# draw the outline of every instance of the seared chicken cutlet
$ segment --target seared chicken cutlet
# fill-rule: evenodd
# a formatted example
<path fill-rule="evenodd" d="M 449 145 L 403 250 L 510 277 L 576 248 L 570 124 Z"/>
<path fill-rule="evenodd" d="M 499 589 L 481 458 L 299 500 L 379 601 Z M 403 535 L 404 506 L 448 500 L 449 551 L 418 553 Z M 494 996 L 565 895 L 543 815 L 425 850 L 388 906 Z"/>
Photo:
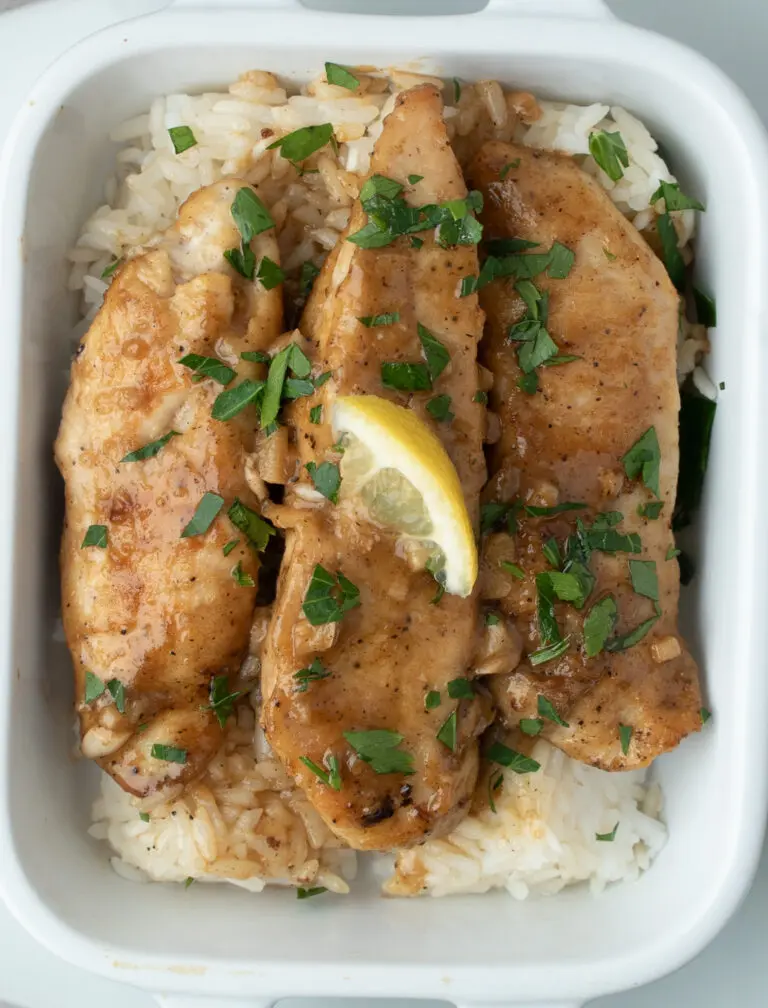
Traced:
<path fill-rule="evenodd" d="M 509 243 L 488 246 L 501 257 L 494 270 L 503 275 L 483 288 L 480 300 L 488 317 L 484 362 L 495 376 L 490 406 L 501 418 L 501 438 L 493 448 L 486 511 L 485 569 L 481 574 L 502 611 L 513 620 L 523 639 L 526 658 L 509 674 L 491 678 L 494 697 L 508 727 L 538 718 L 542 735 L 576 759 L 612 771 L 643 766 L 700 727 L 700 698 L 696 666 L 677 630 L 679 572 L 670 525 L 678 471 L 678 391 L 675 372 L 679 300 L 660 261 L 596 183 L 569 158 L 493 142 L 480 149 L 468 177 L 483 194 L 485 239 L 522 239 L 537 246 L 524 253 Z M 519 571 L 499 585 L 498 557 L 514 560 Z"/>
<path fill-rule="evenodd" d="M 240 352 L 267 348 L 281 331 L 281 289 L 268 290 L 231 269 L 222 253 L 241 244 L 231 205 L 245 184 L 230 179 L 193 193 L 158 246 L 120 266 L 74 361 L 55 452 L 66 487 L 66 517 L 61 557 L 64 629 L 74 662 L 83 754 L 93 758 L 127 790 L 139 796 L 190 779 L 203 770 L 221 742 L 220 709 L 209 707 L 211 680 L 218 676 L 215 700 L 228 695 L 227 678 L 236 673 L 247 650 L 258 562 L 246 536 L 226 515 L 237 499 L 234 517 L 242 528 L 260 522 L 257 500 L 243 475 L 254 429 L 241 414 L 225 422 L 212 417 L 213 404 L 224 385 L 255 376 L 256 365 L 239 360 Z M 266 230 L 251 241 L 256 258 L 279 259 L 273 230 Z M 219 379 L 199 378 L 195 366 Z M 222 548 L 232 539 L 238 542 L 225 556 Z"/>
<path fill-rule="evenodd" d="M 305 312 L 301 330 L 313 343 L 316 365 L 332 374 L 317 396 L 297 403 L 294 414 L 301 465 L 300 483 L 289 486 L 286 508 L 274 520 L 288 529 L 273 621 L 262 657 L 263 721 L 271 746 L 330 827 L 353 848 L 382 850 L 414 844 L 433 832 L 447 832 L 468 810 L 478 770 L 477 737 L 487 723 L 487 703 L 481 698 L 451 699 L 446 684 L 469 673 L 476 641 L 477 601 L 447 594 L 434 604 L 437 586 L 429 572 L 411 567 L 394 533 L 361 517 L 346 503 L 343 478 L 339 503 L 307 501 L 312 489 L 305 466 L 339 462 L 330 422 L 337 397 L 372 394 L 412 408 L 438 434 L 459 474 L 469 514 L 475 518 L 485 469 L 482 451 L 483 409 L 474 399 L 477 388 L 476 346 L 483 327 L 476 297 L 457 298 L 461 276 L 477 270 L 476 244 L 441 247 L 433 227 L 385 241 L 358 237 L 378 230 L 357 202 L 348 231 L 325 263 Z M 401 94 L 375 147 L 371 178 L 361 193 L 381 193 L 381 216 L 402 221 L 410 208 L 465 200 L 467 191 L 446 135 L 439 92 L 427 84 Z M 317 585 L 318 565 L 339 584 L 345 598 L 339 620 L 310 624 L 304 612 L 310 586 Z M 414 362 L 424 375 L 430 368 L 425 342 L 445 363 L 409 392 L 382 383 L 382 364 Z M 453 419 L 435 420 L 426 405 L 435 396 L 449 396 Z M 429 691 L 441 693 L 439 707 L 424 709 Z M 454 213 L 466 216 L 476 223 L 458 202 Z"/>

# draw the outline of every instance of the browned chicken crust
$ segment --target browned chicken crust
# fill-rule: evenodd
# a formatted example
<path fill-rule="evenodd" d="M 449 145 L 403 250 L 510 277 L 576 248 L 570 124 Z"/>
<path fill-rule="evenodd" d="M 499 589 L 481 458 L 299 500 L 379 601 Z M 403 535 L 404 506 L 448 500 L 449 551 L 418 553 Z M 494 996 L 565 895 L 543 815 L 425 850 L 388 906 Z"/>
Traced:
<path fill-rule="evenodd" d="M 468 811 L 478 771 L 477 738 L 489 719 L 485 700 L 449 700 L 445 684 L 468 673 L 476 641 L 477 601 L 445 595 L 438 605 L 432 604 L 437 585 L 428 573 L 410 569 L 390 533 L 355 517 L 344 505 L 309 505 L 290 487 L 287 507 L 274 519 L 288 529 L 274 615 L 263 657 L 264 726 L 271 746 L 331 828 L 354 849 L 386 849 L 414 844 L 432 833 L 446 832 Z M 334 373 L 319 395 L 296 405 L 294 415 L 305 488 L 304 463 L 324 461 L 334 440 L 329 421 L 335 396 L 365 393 L 388 397 L 419 412 L 440 437 L 459 472 L 470 514 L 476 516 L 485 470 L 482 448 L 483 408 L 473 400 L 477 387 L 476 349 L 484 322 L 475 297 L 457 299 L 460 277 L 477 270 L 476 246 L 442 249 L 426 231 L 422 248 L 401 237 L 385 248 L 366 250 L 342 239 L 326 261 L 304 315 L 302 331 L 313 342 L 316 365 Z M 371 171 L 406 184 L 406 198 L 413 206 L 465 197 L 466 187 L 445 133 L 440 95 L 433 86 L 420 86 L 400 95 L 376 145 Z M 422 360 L 416 322 L 428 328 L 449 350 L 451 361 L 433 391 L 452 395 L 453 424 L 437 424 L 424 409 L 430 393 L 405 396 L 381 386 L 381 362 Z M 312 628 L 300 609 L 314 568 L 319 562 L 330 572 L 340 571 L 360 589 L 361 604 L 345 614 L 341 622 Z M 414 774 L 378 773 L 354 754 L 342 732 L 387 729 L 403 735 L 402 749 L 414 757 Z M 322 768 L 332 755 L 340 762 L 341 790 L 333 790 L 300 761 L 303 756 Z M 330 675 L 299 692 L 294 675 L 318 657 Z M 435 737 L 444 721 L 458 709 L 458 736 L 454 753 Z M 359 318 L 394 311 L 401 313 L 397 324 L 368 328 Z M 441 690 L 442 705 L 427 713 L 424 702 L 428 690 Z M 358 202 L 348 230 L 354 234 L 367 220 Z M 311 424 L 308 411 L 322 401 L 323 424 Z M 424 177 L 408 186 L 409 173 Z"/>
<path fill-rule="evenodd" d="M 240 352 L 269 346 L 280 332 L 282 318 L 281 289 L 266 290 L 231 271 L 222 254 L 241 241 L 229 209 L 241 183 L 232 179 L 197 191 L 181 207 L 178 220 L 155 248 L 119 267 L 99 312 L 76 355 L 54 454 L 66 485 L 66 516 L 61 555 L 64 628 L 74 663 L 83 748 L 130 793 L 145 794 L 163 786 L 183 783 L 203 770 L 221 742 L 221 727 L 208 705 L 211 677 L 236 673 L 247 649 L 256 588 L 239 586 L 230 573 L 236 564 L 256 581 L 258 560 L 225 513 L 236 497 L 255 510 L 260 505 L 245 480 L 245 461 L 253 440 L 252 425 L 241 415 L 225 423 L 211 418 L 212 405 L 222 386 L 210 380 L 194 383 L 192 371 L 176 362 L 188 352 L 225 359 L 244 377 L 254 377 L 255 365 L 238 360 Z M 180 538 L 206 491 L 224 497 L 224 506 L 206 534 Z M 177 432 L 152 459 L 122 463 L 123 456 L 173 431 Z M 254 253 L 279 260 L 274 230 L 254 239 Z M 85 704 L 86 672 L 114 685 L 97 699 Z M 90 525 L 107 526 L 107 548 L 80 546 Z M 184 750 L 184 762 L 151 757 L 154 744 Z M 240 543 L 226 558 L 221 548 L 232 538 Z"/>
<path fill-rule="evenodd" d="M 535 667 L 525 660 L 510 674 L 490 677 L 499 711 L 507 727 L 538 716 L 537 697 L 548 698 L 569 728 L 544 720 L 543 736 L 576 759 L 610 771 L 644 766 L 700 726 L 700 697 L 696 666 L 677 630 L 679 572 L 670 525 L 678 472 L 678 390 L 676 380 L 678 298 L 660 261 L 596 183 L 571 158 L 491 141 L 483 146 L 469 169 L 470 183 L 483 192 L 485 238 L 515 237 L 538 243 L 543 253 L 557 240 L 575 253 L 575 264 L 565 280 L 536 275 L 535 284 L 549 295 L 549 330 L 562 355 L 579 355 L 578 361 L 538 369 L 539 391 L 532 395 L 522 391 L 515 344 L 506 339 L 511 325 L 522 320 L 526 309 L 511 280 L 497 280 L 483 289 L 480 300 L 488 318 L 483 362 L 495 375 L 490 404 L 501 420 L 501 435 L 491 454 L 487 499 L 549 507 L 566 502 L 586 502 L 588 510 L 538 518 L 518 512 L 519 534 L 517 544 L 503 530 L 486 538 L 483 579 L 498 586 L 495 567 L 499 554 L 514 560 L 526 575 L 490 593 L 519 629 L 527 655 L 539 647 L 535 574 L 550 569 L 541 548 L 552 536 L 561 544 L 575 530 L 577 517 L 588 526 L 599 512 L 619 511 L 624 517 L 618 531 L 640 534 L 643 550 L 635 559 L 656 561 L 661 616 L 641 642 L 622 652 L 587 658 L 581 643 L 583 619 L 591 604 L 611 593 L 619 606 L 618 635 L 627 633 L 655 615 L 654 602 L 632 590 L 627 553 L 593 552 L 594 589 L 583 611 L 559 601 L 555 607 L 561 629 L 572 638 L 567 654 Z M 640 481 L 629 481 L 620 460 L 652 425 L 660 445 L 660 518 L 641 517 L 637 509 L 655 497 Z"/>

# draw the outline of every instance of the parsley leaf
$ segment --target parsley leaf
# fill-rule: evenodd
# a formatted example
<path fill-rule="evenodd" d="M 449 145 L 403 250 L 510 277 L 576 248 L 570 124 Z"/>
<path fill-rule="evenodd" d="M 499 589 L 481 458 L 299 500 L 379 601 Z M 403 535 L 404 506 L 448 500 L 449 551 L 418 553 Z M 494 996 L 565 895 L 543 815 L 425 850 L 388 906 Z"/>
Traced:
<path fill-rule="evenodd" d="M 705 207 L 701 202 L 689 197 L 682 192 L 678 183 L 672 183 L 665 181 L 661 181 L 659 186 L 650 198 L 650 205 L 654 204 L 660 199 L 664 199 L 666 211 L 680 211 L 690 209 L 704 211 Z"/>
<path fill-rule="evenodd" d="M 619 726 L 619 734 L 621 750 L 624 755 L 628 754 L 630 742 L 633 732 L 632 728 L 621 723 Z"/>
<path fill-rule="evenodd" d="M 537 602 L 537 615 L 540 640 L 543 645 L 548 645 L 561 641 L 561 636 L 554 609 L 555 594 L 553 585 L 550 576 L 550 572 L 536 574 Z"/>
<path fill-rule="evenodd" d="M 487 759 L 519 774 L 535 772 L 540 769 L 540 765 L 536 760 L 522 754 L 500 742 L 495 741 L 488 748 L 485 754 Z"/>
<path fill-rule="evenodd" d="M 231 419 L 238 414 L 251 402 L 255 402 L 263 395 L 266 383 L 261 380 L 254 381 L 250 379 L 244 379 L 241 383 L 220 393 L 214 402 L 211 413 L 213 418 L 223 422 Z"/>
<path fill-rule="evenodd" d="M 198 376 L 210 378 L 222 385 L 228 385 L 237 374 L 234 370 L 216 357 L 212 357 L 191 353 L 179 359 L 178 363 L 190 369 Z"/>
<path fill-rule="evenodd" d="M 696 318 L 699 323 L 709 328 L 716 326 L 717 322 L 716 304 L 714 299 L 709 296 L 704 292 L 694 286 L 693 289 L 693 296 L 696 309 Z"/>
<path fill-rule="evenodd" d="M 419 363 L 397 362 L 382 362 L 381 367 L 381 379 L 384 386 L 403 392 L 426 391 L 430 390 L 432 386 L 427 365 Z"/>
<path fill-rule="evenodd" d="M 377 729 L 368 731 L 350 732 L 343 732 L 344 737 L 361 759 L 369 764 L 376 774 L 401 773 L 409 776 L 414 772 L 412 755 L 397 748 L 403 740 L 402 734 L 385 729 Z"/>
<path fill-rule="evenodd" d="M 549 564 L 556 569 L 560 568 L 562 564 L 562 560 L 558 543 L 554 537 L 550 537 L 542 546 L 542 551 Z"/>
<path fill-rule="evenodd" d="M 474 699 L 475 695 L 475 691 L 471 681 L 469 679 L 460 677 L 450 681 L 447 684 L 447 691 L 450 698 L 455 699 Z"/>
<path fill-rule="evenodd" d="M 209 704 L 202 709 L 213 711 L 221 728 L 224 728 L 228 719 L 233 712 L 235 700 L 244 694 L 243 691 L 230 692 L 228 677 L 224 675 L 212 677 L 209 689 Z"/>
<path fill-rule="evenodd" d="M 167 130 L 173 145 L 174 151 L 177 155 L 196 145 L 197 141 L 191 128 L 188 126 L 183 126 L 172 127 Z"/>
<path fill-rule="evenodd" d="M 638 505 L 637 512 L 639 516 L 648 518 L 650 520 L 654 520 L 658 519 L 664 506 L 664 501 L 656 500 L 643 503 Z"/>
<path fill-rule="evenodd" d="M 85 676 L 85 680 L 84 703 L 88 704 L 102 695 L 106 687 L 100 678 L 90 671 L 86 671 Z"/>
<path fill-rule="evenodd" d="M 536 736 L 543 730 L 543 723 L 541 719 L 537 719 L 524 718 L 520 720 L 519 725 L 520 730 L 525 734 L 529 736 Z"/>
<path fill-rule="evenodd" d="M 537 698 L 537 709 L 540 717 L 551 721 L 563 727 L 568 728 L 569 724 L 563 720 L 557 712 L 550 700 L 546 696 L 539 694 Z"/>
<path fill-rule="evenodd" d="M 399 312 L 395 312 L 383 313 L 375 315 L 363 317 L 358 317 L 358 320 L 365 326 L 369 328 L 383 326 L 388 326 L 398 322 L 400 318 Z"/>
<path fill-rule="evenodd" d="M 423 180 L 424 176 L 416 174 L 408 174 L 408 180 L 409 184 L 414 185 L 420 181 Z"/>
<path fill-rule="evenodd" d="M 281 156 L 295 165 L 304 160 L 330 142 L 333 132 L 333 125 L 328 123 L 303 127 L 280 138 L 269 145 L 267 149 L 280 149 Z"/>
<path fill-rule="evenodd" d="M 655 561 L 629 560 L 629 566 L 631 582 L 635 593 L 658 602 L 659 598 L 658 579 Z"/>
<path fill-rule="evenodd" d="M 301 265 L 300 276 L 300 283 L 299 288 L 301 296 L 306 297 L 311 290 L 315 280 L 320 273 L 320 269 L 308 259 Z"/>
<path fill-rule="evenodd" d="M 285 275 L 280 266 L 268 257 L 264 256 L 261 260 L 255 274 L 256 278 L 260 281 L 265 290 L 271 290 L 283 283 L 285 279 Z"/>
<path fill-rule="evenodd" d="M 297 899 L 303 900 L 328 892 L 326 887 L 318 886 L 320 887 L 312 887 L 308 888 L 302 887 L 297 887 L 296 891 Z"/>
<path fill-rule="evenodd" d="M 596 833 L 595 837 L 597 841 L 607 842 L 611 842 L 615 839 L 619 824 L 617 821 L 613 829 L 610 833 L 602 834 Z"/>
<path fill-rule="evenodd" d="M 501 621 L 499 615 L 492 611 L 490 611 L 485 613 L 484 621 L 486 626 L 494 626 L 499 625 Z"/>
<path fill-rule="evenodd" d="M 323 406 L 320 404 L 315 406 L 310 409 L 309 416 L 310 422 L 317 425 L 321 423 Z"/>
<path fill-rule="evenodd" d="M 629 167 L 629 157 L 621 134 L 617 131 L 613 133 L 596 129 L 589 135 L 589 151 L 595 161 L 610 179 L 615 182 L 621 179 L 624 173 L 623 168 Z"/>
<path fill-rule="evenodd" d="M 450 409 L 452 399 L 450 395 L 442 394 L 431 398 L 426 405 L 426 409 L 435 420 L 439 422 L 452 422 L 456 415 Z"/>
<path fill-rule="evenodd" d="M 627 650 L 641 641 L 647 634 L 658 620 L 659 616 L 655 615 L 640 624 L 633 630 L 624 635 L 614 637 L 607 641 L 605 649 L 610 652 L 617 652 Z"/>
<path fill-rule="evenodd" d="M 554 279 L 563 279 L 567 278 L 575 261 L 575 254 L 570 249 L 558 242 L 554 242 L 550 252 L 550 262 L 548 268 L 548 275 Z"/>
<path fill-rule="evenodd" d="M 386 200 L 394 200 L 403 190 L 403 185 L 395 180 L 379 174 L 374 174 L 366 180 L 361 189 L 359 197 L 362 204 L 377 196 L 383 197 Z"/>
<path fill-rule="evenodd" d="M 712 715 L 710 711 L 706 708 L 702 707 L 700 710 L 700 716 L 702 725 L 706 724 L 710 719 Z"/>
<path fill-rule="evenodd" d="M 557 659 L 566 653 L 569 647 L 570 641 L 570 637 L 565 638 L 554 642 L 533 652 L 529 653 L 528 658 L 531 665 L 536 666 Z"/>
<path fill-rule="evenodd" d="M 107 525 L 94 524 L 88 527 L 81 545 L 81 549 L 92 546 L 100 548 L 106 548 L 107 544 Z"/>
<path fill-rule="evenodd" d="M 450 355 L 444 344 L 437 339 L 427 328 L 417 322 L 417 332 L 427 364 L 427 368 L 431 381 L 435 382 L 450 362 Z"/>
<path fill-rule="evenodd" d="M 316 564 L 302 606 L 302 611 L 311 625 L 317 626 L 340 621 L 344 613 L 360 604 L 360 590 L 339 571 L 335 577 L 320 564 Z"/>
<path fill-rule="evenodd" d="M 613 597 L 609 595 L 594 604 L 587 615 L 583 627 L 585 650 L 588 657 L 593 658 L 601 652 L 614 629 L 618 616 L 617 606 Z"/>
<path fill-rule="evenodd" d="M 331 672 L 325 668 L 319 658 L 315 657 L 309 666 L 302 669 L 293 674 L 293 679 L 296 681 L 295 692 L 300 693 L 306 692 L 310 683 L 330 677 Z"/>
<path fill-rule="evenodd" d="M 239 560 L 235 567 L 231 571 L 231 576 L 240 587 L 255 587 L 256 583 L 253 577 L 242 569 L 242 564 Z"/>
<path fill-rule="evenodd" d="M 192 517 L 181 533 L 181 538 L 188 538 L 206 533 L 222 508 L 224 503 L 223 497 L 211 492 L 206 492 L 200 500 Z"/>
<path fill-rule="evenodd" d="M 327 771 L 307 757 L 303 756 L 299 757 L 300 762 L 304 764 L 307 768 L 325 784 L 334 791 L 340 791 L 342 787 L 342 781 L 337 757 L 333 755 L 326 756 Z"/>
<path fill-rule="evenodd" d="M 308 462 L 305 466 L 316 490 L 333 503 L 338 503 L 338 492 L 341 481 L 339 465 L 329 462 L 323 462 L 319 466 L 312 462 Z"/>
<path fill-rule="evenodd" d="M 338 64 L 330 62 L 325 62 L 326 79 L 329 84 L 345 88 L 350 91 L 354 91 L 358 89 L 360 82 L 347 68 Z"/>
<path fill-rule="evenodd" d="M 657 228 L 662 248 L 663 261 L 672 282 L 678 291 L 682 291 L 685 285 L 685 264 L 678 245 L 678 238 L 676 230 L 669 214 L 665 213 L 657 217 Z"/>
<path fill-rule="evenodd" d="M 431 690 L 426 693 L 424 700 L 424 708 L 427 712 L 432 710 L 439 706 L 441 702 L 441 697 L 439 691 Z"/>
<path fill-rule="evenodd" d="M 509 172 L 518 168 L 520 164 L 520 157 L 503 165 L 499 173 L 499 178 L 502 182 L 505 180 Z"/>
<path fill-rule="evenodd" d="M 122 258 L 115 258 L 112 263 L 106 266 L 100 274 L 100 278 L 103 280 L 108 279 L 114 274 L 118 267 L 122 264 L 123 260 Z"/>
<path fill-rule="evenodd" d="M 119 713 L 125 714 L 125 686 L 119 679 L 113 678 L 106 683 L 106 687 L 112 698 Z"/>
<path fill-rule="evenodd" d="M 172 437 L 179 436 L 179 432 L 173 430 L 162 437 L 144 446 L 129 453 L 122 458 L 119 462 L 123 463 L 147 460 L 156 456 Z"/>
<path fill-rule="evenodd" d="M 265 205 L 252 189 L 248 187 L 242 187 L 238 191 L 232 203 L 231 214 L 241 236 L 243 247 L 248 246 L 251 240 L 259 234 L 274 227 L 275 223 Z"/>
<path fill-rule="evenodd" d="M 440 728 L 437 733 L 436 738 L 452 752 L 456 752 L 457 744 L 457 712 L 454 710 L 447 718 Z"/>
<path fill-rule="evenodd" d="M 627 477 L 631 480 L 641 478 L 644 485 L 658 497 L 659 493 L 659 471 L 661 459 L 660 449 L 655 428 L 652 426 L 646 430 L 623 457 L 622 461 Z"/>
<path fill-rule="evenodd" d="M 227 514 L 229 519 L 235 527 L 245 534 L 249 541 L 257 550 L 262 551 L 266 548 L 270 537 L 276 535 L 276 529 L 258 513 L 246 505 L 236 497 Z"/>
<path fill-rule="evenodd" d="M 586 509 L 589 505 L 579 502 L 567 502 L 549 507 L 542 507 L 531 505 L 525 505 L 524 508 L 526 514 L 532 517 L 551 517 L 566 512 Z"/>
<path fill-rule="evenodd" d="M 500 568 L 519 580 L 523 580 L 525 577 L 525 573 L 523 569 L 510 561 L 500 560 L 499 563 Z"/>
<path fill-rule="evenodd" d="M 151 746 L 150 757 L 160 760 L 184 765 L 187 760 L 187 750 L 166 744 L 156 743 Z"/>
<path fill-rule="evenodd" d="M 262 428 L 266 428 L 276 421 L 280 405 L 283 389 L 293 345 L 286 346 L 271 358 L 264 394 L 261 403 L 260 420 Z M 297 375 L 300 379 L 303 375 Z"/>

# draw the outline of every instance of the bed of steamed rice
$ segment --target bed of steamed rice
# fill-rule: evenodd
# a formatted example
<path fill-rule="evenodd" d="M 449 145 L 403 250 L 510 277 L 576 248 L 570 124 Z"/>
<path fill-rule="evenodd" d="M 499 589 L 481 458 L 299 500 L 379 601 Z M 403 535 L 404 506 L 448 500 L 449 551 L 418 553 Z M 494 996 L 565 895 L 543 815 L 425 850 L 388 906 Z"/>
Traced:
<path fill-rule="evenodd" d="M 319 79 L 291 94 L 273 75 L 253 70 L 221 92 L 159 97 L 148 111 L 118 126 L 110 137 L 119 146 L 116 176 L 107 183 L 106 201 L 88 220 L 71 254 L 70 288 L 81 292 L 84 319 L 94 316 L 108 284 L 100 276 L 115 259 L 133 254 L 173 222 L 179 204 L 196 188 L 235 175 L 257 185 L 276 222 L 288 299 L 296 294 L 300 265 L 307 260 L 319 265 L 348 223 L 350 209 L 368 169 L 371 151 L 398 91 L 424 79 L 406 71 L 361 75 L 361 87 L 353 93 Z M 631 879 L 647 867 L 665 841 L 657 788 L 644 785 L 644 773 L 608 774 L 571 761 L 542 741 L 534 752 L 543 767 L 535 774 L 520 776 L 506 770 L 494 813 L 482 804 L 450 836 L 401 855 L 389 892 L 479 892 L 499 886 L 517 897 L 555 892 L 570 883 L 587 880 L 596 891 L 609 882 Z M 257 891 L 267 882 L 320 885 L 342 893 L 355 870 L 355 853 L 343 850 L 258 738 L 253 711 L 245 704 L 228 725 L 225 747 L 204 778 L 181 798 L 161 803 L 130 798 L 105 775 L 91 833 L 113 846 L 113 866 L 127 877 L 163 881 L 232 881 Z M 460 161 L 485 136 L 571 153 L 599 180 L 617 206 L 640 230 L 651 234 L 660 206 L 649 203 L 661 180 L 675 181 L 650 134 L 641 122 L 620 107 L 541 102 L 524 93 L 506 93 L 496 81 L 465 85 L 457 102 L 446 95 L 446 121 Z M 311 157 L 301 175 L 269 145 L 279 136 L 303 126 L 332 122 L 339 151 L 326 148 Z M 705 396 L 717 394 L 699 362 L 708 348 L 706 329 L 688 322 L 681 311 L 677 370 L 682 381 L 689 373 Z M 619 182 L 611 181 L 589 155 L 589 134 L 596 128 L 622 132 L 630 162 Z M 672 213 L 683 257 L 690 260 L 695 215 L 687 211 Z M 176 156 L 167 131 L 178 125 L 191 126 L 198 144 Z M 597 841 L 596 833 L 608 833 L 620 822 L 614 842 Z"/>

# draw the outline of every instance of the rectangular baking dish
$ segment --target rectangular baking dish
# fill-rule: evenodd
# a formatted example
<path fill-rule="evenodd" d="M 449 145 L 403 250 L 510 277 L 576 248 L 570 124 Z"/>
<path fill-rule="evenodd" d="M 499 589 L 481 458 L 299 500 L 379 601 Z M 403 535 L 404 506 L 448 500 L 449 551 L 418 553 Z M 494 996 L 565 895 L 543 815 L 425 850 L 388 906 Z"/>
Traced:
<path fill-rule="evenodd" d="M 5 345 L 0 404 L 1 525 L 8 539 L 0 561 L 3 606 L 0 615 L 0 872 L 4 897 L 21 922 L 52 951 L 84 968 L 170 995 L 163 1003 L 181 1006 L 189 995 L 267 1005 L 284 995 L 401 995 L 447 999 L 458 1004 L 577 1004 L 607 992 L 646 982 L 683 964 L 711 939 L 738 905 L 754 871 L 763 833 L 768 771 L 765 572 L 768 553 L 761 515 L 767 487 L 761 453 L 766 427 L 766 340 L 768 322 L 768 147 L 757 118 L 733 85 L 714 66 L 676 44 L 614 21 L 596 0 L 497 0 L 476 14 L 426 18 L 319 14 L 287 0 L 231 0 L 226 4 L 188 0 L 102 30 L 78 43 L 47 69 L 18 115 L 0 162 L 0 321 Z M 683 628 L 702 666 L 713 719 L 707 729 L 655 765 L 666 796 L 669 842 L 652 869 L 638 883 L 613 888 L 596 900 L 581 890 L 518 904 L 503 894 L 436 900 L 393 901 L 379 898 L 374 877 L 360 879 L 349 897 L 305 905 L 276 890 L 255 897 L 231 887 L 136 886 L 112 873 L 103 847 L 86 837 L 94 770 L 72 760 L 70 659 L 55 629 L 59 606 L 57 557 L 63 496 L 50 454 L 65 386 L 75 306 L 66 289 L 65 255 L 86 215 L 98 205 L 115 150 L 106 138 L 111 126 L 143 110 L 158 93 L 221 86 L 253 66 L 306 80 L 329 58 L 342 63 L 401 64 L 423 56 L 444 76 L 497 79 L 552 97 L 622 104 L 640 116 L 663 144 L 684 187 L 703 199 L 696 270 L 702 286 L 717 295 L 719 323 L 709 368 L 721 391 L 703 507 L 692 544 L 699 574 L 683 597 Z M 54 31 L 61 4 L 40 7 L 48 31 Z"/>

